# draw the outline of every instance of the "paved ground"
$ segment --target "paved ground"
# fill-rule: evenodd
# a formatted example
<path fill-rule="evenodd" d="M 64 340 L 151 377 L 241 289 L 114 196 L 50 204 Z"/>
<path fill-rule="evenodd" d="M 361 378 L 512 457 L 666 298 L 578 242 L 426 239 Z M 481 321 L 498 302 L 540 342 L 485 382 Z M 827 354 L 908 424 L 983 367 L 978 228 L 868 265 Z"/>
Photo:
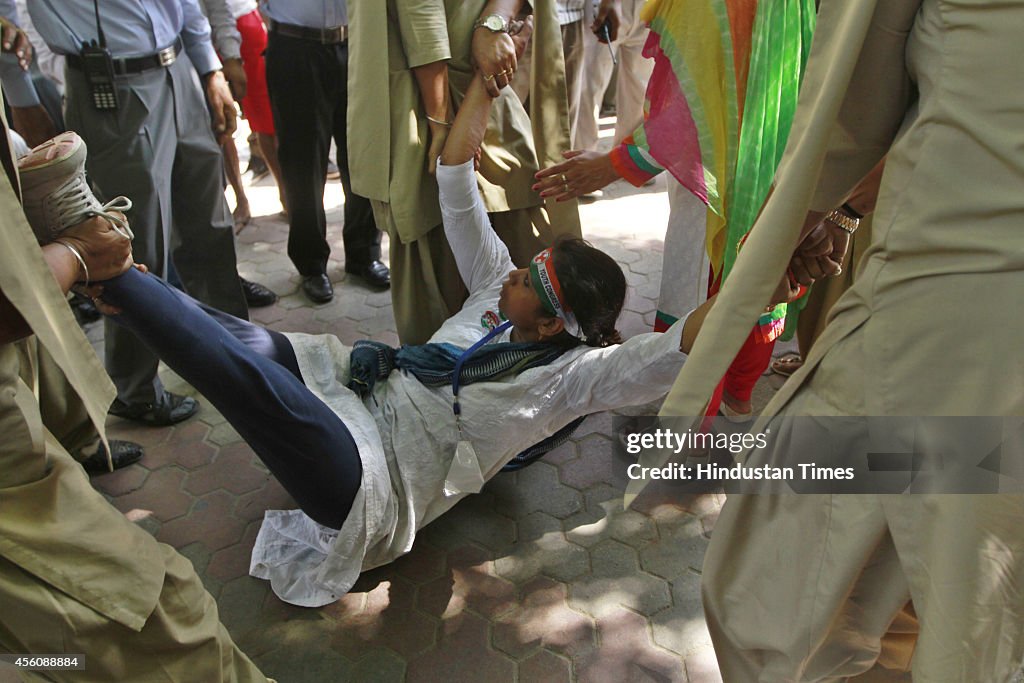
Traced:
<path fill-rule="evenodd" d="M 250 551 L 265 509 L 294 507 L 288 496 L 220 415 L 205 401 L 198 417 L 172 429 L 143 429 L 112 418 L 110 436 L 140 441 L 148 450 L 141 464 L 93 480 L 120 511 L 190 558 L 218 603 L 223 620 L 241 647 L 269 674 L 283 683 L 341 681 L 554 681 L 671 681 L 697 683 L 721 681 L 703 620 L 699 596 L 701 561 L 723 497 L 684 496 L 668 487 L 647 491 L 631 510 L 622 510 L 620 488 L 612 482 L 612 415 L 593 415 L 570 442 L 520 473 L 501 475 L 421 533 L 412 552 L 392 565 L 364 574 L 350 595 L 323 609 L 294 608 L 277 600 L 267 583 L 247 576 Z M 248 190 L 256 220 L 238 236 L 239 272 L 281 293 L 279 304 L 253 313 L 256 320 L 278 330 L 333 333 L 348 343 L 364 337 L 397 344 L 388 294 L 371 292 L 342 272 L 340 185 L 331 182 L 326 195 L 334 256 L 328 270 L 337 290 L 333 303 L 314 307 L 297 291 L 299 282 L 285 254 L 286 227 L 279 213 L 275 188 L 266 179 Z M 653 324 L 668 207 L 663 184 L 638 190 L 614 185 L 603 200 L 581 207 L 586 236 L 621 262 L 631 287 L 620 329 L 627 336 L 649 330 Z M 760 406 L 778 385 L 779 377 L 765 377 L 754 399 Z M 167 372 L 168 384 L 177 391 L 195 392 Z M 101 325 L 88 330 L 95 343 L 101 343 Z M 656 405 L 629 412 L 652 412 Z"/>

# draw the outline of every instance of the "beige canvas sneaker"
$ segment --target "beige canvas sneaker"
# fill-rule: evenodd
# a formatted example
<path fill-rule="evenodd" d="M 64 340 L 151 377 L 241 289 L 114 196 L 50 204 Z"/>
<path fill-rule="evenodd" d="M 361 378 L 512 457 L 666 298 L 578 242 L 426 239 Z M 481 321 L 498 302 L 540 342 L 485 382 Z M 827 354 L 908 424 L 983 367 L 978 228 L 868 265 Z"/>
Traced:
<path fill-rule="evenodd" d="M 18 160 L 24 212 L 40 244 L 50 243 L 64 230 L 93 216 L 102 216 L 110 221 L 116 231 L 131 240 L 133 236 L 127 222 L 111 211 L 128 211 L 133 204 L 125 197 L 119 196 L 104 204 L 100 203 L 93 194 L 86 179 L 85 166 L 87 151 L 85 143 L 74 131 L 67 131 L 43 143 Z"/>

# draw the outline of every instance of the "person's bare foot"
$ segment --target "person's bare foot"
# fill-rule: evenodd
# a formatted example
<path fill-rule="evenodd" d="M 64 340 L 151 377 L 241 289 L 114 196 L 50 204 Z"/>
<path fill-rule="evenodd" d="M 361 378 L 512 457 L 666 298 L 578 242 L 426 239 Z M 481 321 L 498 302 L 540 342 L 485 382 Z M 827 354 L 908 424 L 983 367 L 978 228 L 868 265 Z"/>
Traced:
<path fill-rule="evenodd" d="M 239 234 L 250 222 L 252 217 L 248 202 L 239 202 L 233 212 L 233 217 L 235 234 Z"/>

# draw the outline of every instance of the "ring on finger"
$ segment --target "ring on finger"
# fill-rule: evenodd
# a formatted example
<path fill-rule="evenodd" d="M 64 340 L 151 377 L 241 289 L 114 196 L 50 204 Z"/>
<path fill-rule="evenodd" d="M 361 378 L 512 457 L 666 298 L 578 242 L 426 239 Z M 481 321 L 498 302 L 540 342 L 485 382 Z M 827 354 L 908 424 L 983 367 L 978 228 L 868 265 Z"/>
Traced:
<path fill-rule="evenodd" d="M 558 175 L 563 184 L 567 184 L 567 179 L 564 173 L 562 173 Z"/>
<path fill-rule="evenodd" d="M 841 265 L 837 265 L 836 270 L 832 273 L 832 277 L 837 277 L 841 275 L 843 271 L 843 269 Z"/>
<path fill-rule="evenodd" d="M 494 79 L 495 78 L 495 74 L 492 74 L 484 76 L 484 80 L 486 81 L 490 81 Z"/>

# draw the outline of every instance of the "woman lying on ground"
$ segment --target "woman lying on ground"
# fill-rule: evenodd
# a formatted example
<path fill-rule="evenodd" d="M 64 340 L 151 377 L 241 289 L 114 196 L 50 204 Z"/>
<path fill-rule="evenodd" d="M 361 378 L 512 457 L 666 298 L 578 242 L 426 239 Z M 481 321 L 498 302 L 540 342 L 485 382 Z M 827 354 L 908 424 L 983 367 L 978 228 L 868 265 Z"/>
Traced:
<path fill-rule="evenodd" d="M 134 331 L 174 370 L 208 398 L 240 434 L 294 498 L 301 510 L 267 512 L 253 552 L 251 574 L 270 580 L 277 596 L 296 605 L 317 606 L 333 602 L 350 589 L 361 571 L 390 562 L 411 549 L 416 532 L 499 472 L 516 455 L 589 413 L 649 402 L 665 396 L 680 368 L 711 301 L 663 334 L 642 334 L 620 345 L 615 326 L 626 292 L 626 281 L 615 260 L 580 240 L 565 240 L 538 254 L 529 268 L 515 269 L 506 248 L 491 229 L 475 182 L 474 155 L 486 129 L 490 99 L 478 74 L 456 118 L 437 167 L 445 231 L 470 294 L 462 310 L 446 322 L 427 345 L 395 349 L 365 341 L 350 349 L 332 335 L 283 334 L 260 328 L 202 305 L 155 277 L 133 269 L 102 284 L 102 302 L 120 311 L 114 319 Z"/>

